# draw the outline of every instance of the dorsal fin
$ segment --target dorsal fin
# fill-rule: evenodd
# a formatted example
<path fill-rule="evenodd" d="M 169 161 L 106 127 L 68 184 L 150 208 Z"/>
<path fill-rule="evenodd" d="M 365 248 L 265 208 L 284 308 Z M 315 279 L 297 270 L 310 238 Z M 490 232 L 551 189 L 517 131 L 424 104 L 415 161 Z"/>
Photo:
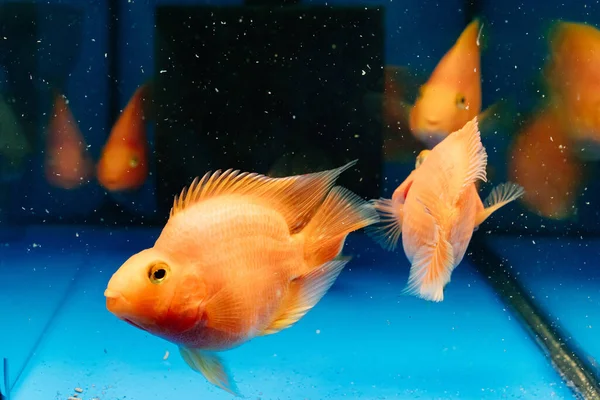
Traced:
<path fill-rule="evenodd" d="M 425 166 L 431 172 L 424 174 L 429 174 L 430 179 L 438 179 L 442 171 L 447 174 L 461 178 L 449 180 L 449 199 L 454 205 L 470 186 L 478 180 L 487 181 L 486 171 L 487 159 L 487 154 L 482 144 L 478 127 L 478 119 L 475 117 L 464 125 L 462 128 L 450 134 L 431 151 L 437 154 L 435 158 L 429 155 L 417 171 L 419 171 Z"/>
<path fill-rule="evenodd" d="M 179 196 L 176 196 L 170 213 L 171 217 L 194 205 L 214 197 L 225 195 L 242 195 L 266 201 L 283 215 L 292 233 L 301 229 L 306 225 L 335 183 L 340 174 L 356 164 L 357 160 L 354 160 L 341 167 L 335 169 L 314 173 L 281 178 L 271 178 L 261 174 L 244 172 L 230 169 L 223 172 L 219 170 L 207 173 L 200 179 L 196 177 L 189 187 L 184 188 Z"/>

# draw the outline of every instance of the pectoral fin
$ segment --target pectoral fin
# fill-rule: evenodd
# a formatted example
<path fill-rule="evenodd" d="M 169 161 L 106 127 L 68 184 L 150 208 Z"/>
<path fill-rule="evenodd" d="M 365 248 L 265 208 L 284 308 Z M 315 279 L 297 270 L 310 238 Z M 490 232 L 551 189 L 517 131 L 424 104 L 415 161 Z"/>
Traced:
<path fill-rule="evenodd" d="M 482 137 L 487 137 L 498 134 L 498 132 L 505 136 L 514 131 L 515 119 L 514 117 L 516 113 L 513 102 L 504 99 L 496 102 L 481 112 L 478 117 Z"/>
<path fill-rule="evenodd" d="M 306 314 L 309 310 L 313 308 L 329 289 L 338 277 L 344 267 L 350 259 L 349 257 L 341 257 L 336 260 L 324 264 L 316 268 L 307 274 L 294 279 L 291 283 L 287 294 L 283 300 L 278 314 L 271 324 L 259 335 L 269 335 L 290 327 Z"/>
<path fill-rule="evenodd" d="M 521 197 L 524 193 L 524 188 L 517 184 L 508 182 L 499 185 L 495 187 L 485 200 L 484 205 L 485 208 L 476 215 L 475 227 L 478 227 L 482 223 L 494 212 L 505 205 Z"/>
<path fill-rule="evenodd" d="M 387 250 L 394 250 L 396 247 L 400 238 L 402 230 L 403 212 L 403 204 L 399 203 L 394 204 L 392 199 L 381 198 L 376 200 L 371 200 L 371 202 L 380 216 L 380 222 L 366 228 L 365 233 Z"/>

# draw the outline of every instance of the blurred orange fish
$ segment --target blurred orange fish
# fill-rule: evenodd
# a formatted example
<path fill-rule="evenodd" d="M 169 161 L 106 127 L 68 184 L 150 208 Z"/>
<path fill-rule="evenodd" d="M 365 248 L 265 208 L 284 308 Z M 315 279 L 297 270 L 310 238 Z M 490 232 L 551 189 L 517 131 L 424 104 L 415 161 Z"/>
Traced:
<path fill-rule="evenodd" d="M 368 112 L 382 123 L 383 143 L 382 147 L 384 159 L 391 162 L 405 162 L 413 159 L 416 152 L 423 148 L 423 144 L 416 139 L 410 132 L 408 121 L 410 106 L 404 100 L 418 87 L 415 83 L 417 79 L 411 77 L 407 69 L 403 67 L 385 66 L 383 70 L 383 93 L 369 92 L 365 97 L 364 102 Z"/>
<path fill-rule="evenodd" d="M 429 152 L 422 153 L 418 158 L 415 169 L 396 191 L 391 199 L 374 200 L 374 205 L 381 215 L 381 224 L 368 228 L 369 233 L 385 248 L 394 249 L 401 235 L 404 251 L 411 265 L 410 277 L 405 293 L 436 302 L 442 301 L 444 297 L 443 288 L 450 282 L 451 272 L 462 261 L 473 232 L 493 212 L 522 195 L 522 188 L 512 183 L 501 184 L 491 192 L 484 205 L 479 197 L 475 184 L 477 180 L 486 181 L 487 154 L 481 142 L 476 116 L 462 128 L 447 137 Z"/>
<path fill-rule="evenodd" d="M 93 162 L 89 154 L 82 134 L 74 117 L 69 108 L 65 96 L 55 91 L 54 98 L 53 113 L 50 118 L 49 124 L 46 130 L 45 175 L 48 182 L 53 186 L 69 190 L 90 182 L 93 175 Z"/>
<path fill-rule="evenodd" d="M 600 158 L 600 31 L 592 26 L 584 24 L 567 22 L 559 22 L 554 25 L 549 37 L 551 56 L 544 70 L 549 87 L 552 101 L 559 107 L 560 111 L 558 115 L 568 134 L 574 142 L 572 148 L 576 155 L 584 159 L 596 160 Z"/>
<path fill-rule="evenodd" d="M 481 85 L 480 50 L 480 42 L 481 30 L 479 20 L 475 19 L 467 26 L 451 49 L 442 58 L 432 73 L 428 81 L 421 87 L 415 105 L 410 108 L 409 127 L 414 136 L 430 149 L 451 133 L 461 128 L 469 121 L 481 113 L 482 100 Z M 494 112 L 494 107 L 490 107 L 478 117 L 482 120 L 488 118 Z"/>
<path fill-rule="evenodd" d="M 149 171 L 149 147 L 146 132 L 145 108 L 144 103 L 148 94 L 149 84 L 145 84 L 137 89 L 112 129 L 109 138 L 102 151 L 101 157 L 97 166 L 97 177 L 100 184 L 108 191 L 115 192 L 135 190 L 141 187 L 147 179 Z"/>
<path fill-rule="evenodd" d="M 508 173 L 511 179 L 524 187 L 526 192 L 521 201 L 530 210 L 546 218 L 559 220 L 568 218 L 574 215 L 576 202 L 583 176 L 583 166 L 571 151 L 569 137 L 561 125 L 560 110 L 555 106 L 547 105 L 529 120 L 512 143 L 508 163 Z"/>
<path fill-rule="evenodd" d="M 169 220 L 152 248 L 141 251 L 126 261 L 112 277 L 105 292 L 107 309 L 118 317 L 139 328 L 177 344 L 184 359 L 191 368 L 203 374 L 210 382 L 231 393 L 237 394 L 237 390 L 216 351 L 231 349 L 259 336 L 272 334 L 291 326 L 313 308 L 334 282 L 349 259 L 340 256 L 346 236 L 351 232 L 377 222 L 379 217 L 372 206 L 347 190 L 333 184 L 341 173 L 356 163 L 352 162 L 342 167 L 328 171 L 284 178 L 275 178 L 229 170 L 224 172 L 207 173 L 200 181 L 196 180 L 175 199 Z"/>

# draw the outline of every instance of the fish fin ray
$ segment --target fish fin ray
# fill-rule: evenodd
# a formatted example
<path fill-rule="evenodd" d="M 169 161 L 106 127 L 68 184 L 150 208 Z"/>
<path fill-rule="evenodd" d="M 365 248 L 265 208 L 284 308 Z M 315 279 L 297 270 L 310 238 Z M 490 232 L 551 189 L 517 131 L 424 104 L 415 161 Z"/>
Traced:
<path fill-rule="evenodd" d="M 281 213 L 290 227 L 290 231 L 294 232 L 303 227 L 316 211 L 319 205 L 334 185 L 335 181 L 341 173 L 355 165 L 358 160 L 354 160 L 338 168 L 320 172 L 281 178 L 271 178 L 261 174 L 244 172 L 231 169 L 224 171 L 207 172 L 202 178 L 195 178 L 192 183 L 181 191 L 180 195 L 176 196 L 170 214 L 170 218 L 192 206 L 211 198 L 227 195 L 234 195 L 247 196 L 266 201 Z"/>
<path fill-rule="evenodd" d="M 460 140 L 464 141 L 465 151 L 465 156 L 468 161 L 463 165 L 464 171 L 459 172 L 464 177 L 453 201 L 454 205 L 472 184 L 479 180 L 487 182 L 486 168 L 487 166 L 487 154 L 485 149 L 482 144 L 480 134 L 478 127 L 478 120 L 476 116 L 475 118 L 465 124 L 465 126 L 451 135 L 456 135 L 453 140 Z M 457 162 L 465 162 L 460 160 Z"/>
<path fill-rule="evenodd" d="M 442 302 L 444 297 L 443 290 L 446 284 L 450 282 L 451 273 L 453 268 L 454 260 L 452 245 L 443 237 L 443 233 L 440 226 L 436 222 L 436 233 L 433 241 L 420 248 L 415 255 L 412 261 L 408 282 L 403 294 L 416 296 L 423 299 L 436 302 Z"/>
<path fill-rule="evenodd" d="M 403 204 L 394 204 L 393 199 L 387 199 L 381 198 L 377 200 L 371 200 L 371 203 L 380 216 L 380 222 L 376 224 L 368 226 L 365 231 L 374 241 L 380 244 L 383 249 L 392 251 L 396 248 L 402 232 Z"/>
<path fill-rule="evenodd" d="M 290 288 L 282 302 L 279 314 L 275 318 L 259 335 L 263 336 L 276 333 L 293 325 L 318 303 L 333 284 L 345 266 L 350 261 L 350 257 L 340 257 L 317 268 L 302 276 L 295 278 L 290 284 Z"/>
<path fill-rule="evenodd" d="M 235 293 L 225 288 L 219 291 L 205 303 L 205 314 L 209 316 L 206 322 L 206 326 L 222 331 L 233 332 L 239 330 L 239 326 L 246 312 L 246 306 Z"/>
<path fill-rule="evenodd" d="M 242 397 L 221 359 L 216 353 L 202 350 L 189 348 L 180 346 L 179 350 L 182 357 L 189 367 L 201 374 L 211 383 L 237 397 Z"/>
<path fill-rule="evenodd" d="M 493 213 L 505 205 L 521 197 L 525 192 L 523 187 L 515 183 L 510 182 L 506 182 L 495 187 L 490 193 L 484 202 L 484 209 L 478 213 L 476 217 L 475 226 L 479 226 Z"/>
<path fill-rule="evenodd" d="M 329 193 L 309 223 L 301 233 L 305 240 L 305 259 L 309 268 L 313 268 L 321 265 L 339 255 L 346 237 L 350 233 L 378 222 L 379 216 L 373 205 L 364 200 L 349 190 L 337 185 Z"/>
<path fill-rule="evenodd" d="M 434 220 L 434 236 L 430 242 L 422 246 L 415 254 L 412 260 L 408 283 L 402 294 L 412 295 L 435 302 L 443 301 L 443 288 L 450 280 L 451 273 L 454 267 L 454 254 L 452 245 L 446 238 L 447 227 L 452 225 L 452 216 L 451 209 L 445 205 L 441 195 L 431 190 L 426 190 L 416 199 L 424 208 L 426 213 Z"/>

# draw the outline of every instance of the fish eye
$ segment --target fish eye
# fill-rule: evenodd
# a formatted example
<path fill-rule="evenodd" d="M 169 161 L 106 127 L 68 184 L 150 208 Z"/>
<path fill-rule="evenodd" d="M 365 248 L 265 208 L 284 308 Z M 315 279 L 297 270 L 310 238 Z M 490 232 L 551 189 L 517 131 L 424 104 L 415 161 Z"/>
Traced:
<path fill-rule="evenodd" d="M 155 284 L 159 284 L 163 282 L 167 277 L 170 270 L 169 266 L 165 263 L 161 262 L 158 262 L 151 265 L 148 270 L 148 277 L 151 283 Z"/>
<path fill-rule="evenodd" d="M 129 166 L 132 168 L 134 168 L 138 166 L 139 165 L 139 161 L 137 157 L 133 156 L 130 160 L 129 162 Z"/>
<path fill-rule="evenodd" d="M 461 94 L 457 94 L 456 101 L 456 103 L 457 107 L 465 109 L 466 100 L 465 96 Z"/>

